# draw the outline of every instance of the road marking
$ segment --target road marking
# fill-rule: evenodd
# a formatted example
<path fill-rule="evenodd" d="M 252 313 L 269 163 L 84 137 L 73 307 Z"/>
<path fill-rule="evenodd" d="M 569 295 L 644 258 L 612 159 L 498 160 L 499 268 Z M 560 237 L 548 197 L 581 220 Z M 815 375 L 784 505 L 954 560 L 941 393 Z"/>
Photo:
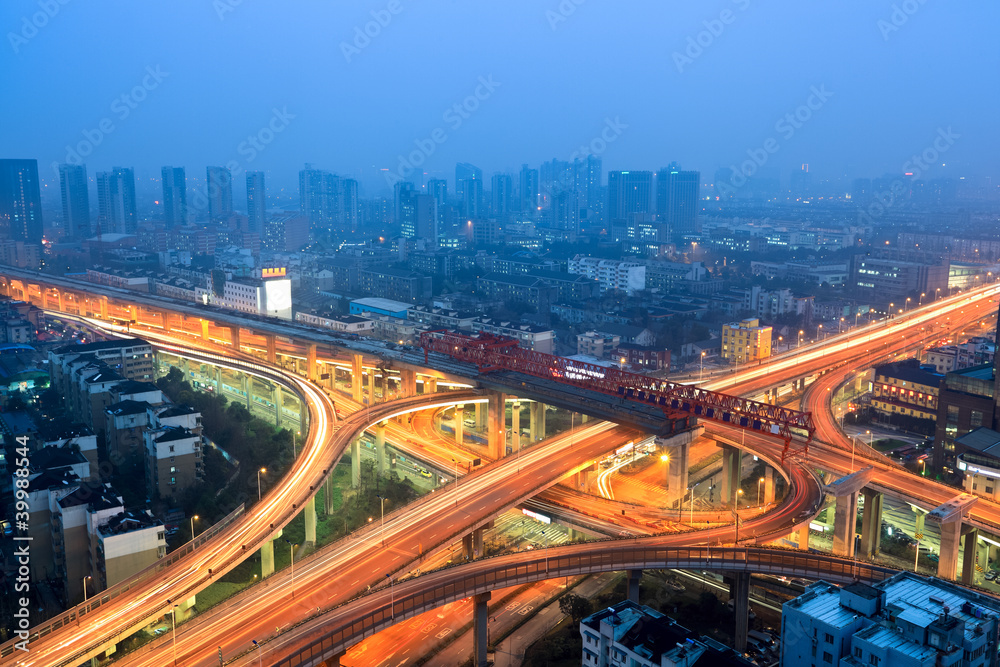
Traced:
<path fill-rule="evenodd" d="M 440 632 L 435 635 L 437 639 L 442 639 L 452 632 L 452 628 L 446 628 Z"/>

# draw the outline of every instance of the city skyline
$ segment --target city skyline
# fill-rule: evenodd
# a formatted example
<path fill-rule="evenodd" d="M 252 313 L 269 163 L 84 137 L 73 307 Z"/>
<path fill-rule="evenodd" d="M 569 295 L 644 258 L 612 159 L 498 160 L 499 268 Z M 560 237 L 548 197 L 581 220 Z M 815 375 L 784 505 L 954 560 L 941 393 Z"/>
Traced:
<path fill-rule="evenodd" d="M 6 59 L 13 89 L 44 76 L 75 99 L 74 105 L 11 108 L 3 133 L 8 156 L 38 158 L 42 183 L 58 182 L 52 165 L 81 158 L 94 173 L 128 163 L 142 180 L 165 164 L 181 164 L 193 175 L 207 165 L 233 164 L 244 171 L 264 171 L 272 193 L 294 187 L 296 170 L 305 162 L 358 181 L 366 197 L 391 188 L 384 172 L 405 177 L 420 169 L 432 177 L 448 177 L 455 162 L 472 161 L 486 173 L 517 173 L 519 166 L 593 152 L 603 158 L 606 170 L 657 170 L 674 161 L 705 175 L 761 155 L 760 175 L 785 178 L 808 162 L 819 179 L 869 177 L 904 171 L 904 164 L 933 146 L 940 129 L 960 137 L 927 172 L 928 177 L 997 177 L 996 162 L 984 147 L 996 144 L 997 132 L 989 114 L 996 92 L 980 83 L 979 69 L 995 71 L 1000 56 L 982 49 L 995 8 L 919 6 L 913 13 L 854 1 L 852 11 L 760 6 L 741 0 L 712 7 L 664 7 L 644 2 L 624 10 L 592 4 L 509 5 L 471 9 L 451 6 L 369 3 L 339 9 L 308 2 L 299 11 L 222 2 L 219 7 L 177 8 L 148 17 L 126 4 L 115 4 L 116 29 L 131 57 L 101 64 L 102 80 L 88 84 L 102 54 L 81 48 L 71 63 L 57 54 L 109 29 L 105 22 L 68 5 L 39 28 L 32 24 L 31 5 L 3 7 L 0 19 L 9 29 Z M 420 53 L 426 35 L 447 32 L 437 56 L 455 66 L 436 69 L 429 86 Z M 180 27 L 200 48 L 190 55 L 170 50 L 167 36 Z M 288 39 L 278 56 L 260 54 L 246 45 L 277 35 Z M 237 59 L 222 78 L 202 64 L 223 57 Z M 307 74 L 288 74 L 287 64 L 310 61 L 325 63 Z M 258 74 L 275 82 L 267 88 L 241 85 Z M 355 104 L 342 104 L 344 91 L 359 90 Z M 144 24 L 142 38 L 121 28 Z M 228 86 L 240 86 L 240 95 L 226 94 Z"/>

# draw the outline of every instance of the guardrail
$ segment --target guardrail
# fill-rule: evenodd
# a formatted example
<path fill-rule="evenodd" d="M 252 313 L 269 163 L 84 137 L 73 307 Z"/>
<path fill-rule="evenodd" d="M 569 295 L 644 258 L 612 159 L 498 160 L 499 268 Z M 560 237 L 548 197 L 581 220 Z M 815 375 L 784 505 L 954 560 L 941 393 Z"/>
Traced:
<path fill-rule="evenodd" d="M 304 634 L 301 647 L 292 655 L 271 663 L 276 667 L 318 667 L 324 660 L 339 655 L 358 642 L 386 627 L 442 605 L 477 594 L 543 580 L 605 572 L 638 569 L 680 569 L 759 573 L 827 580 L 839 583 L 848 583 L 858 580 L 875 583 L 892 577 L 898 570 L 863 561 L 775 548 L 699 547 L 669 548 L 647 544 L 652 538 L 641 540 L 615 540 L 549 548 L 547 558 L 535 551 L 526 561 L 525 554 L 500 556 L 449 567 L 395 584 L 393 592 L 383 588 L 334 608 L 313 621 L 319 627 Z M 238 656 L 225 664 L 233 664 L 243 657 Z"/>

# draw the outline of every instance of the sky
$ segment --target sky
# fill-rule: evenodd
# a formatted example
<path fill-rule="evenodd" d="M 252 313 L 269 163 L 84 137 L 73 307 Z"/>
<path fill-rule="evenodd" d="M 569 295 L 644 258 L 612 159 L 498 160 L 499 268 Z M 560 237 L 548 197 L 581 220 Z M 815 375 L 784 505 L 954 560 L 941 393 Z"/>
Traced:
<path fill-rule="evenodd" d="M 928 177 L 999 177 L 997 129 L 1000 3 L 983 0 L 843 0 L 827 3 L 786 0 L 709 0 L 683 3 L 672 0 L 353 0 L 195 0 L 161 1 L 5 0 L 0 6 L 0 79 L 4 92 L 0 117 L 0 158 L 38 158 L 41 178 L 52 180 L 54 162 L 86 162 L 89 175 L 116 166 L 134 166 L 140 190 L 167 164 L 186 167 L 188 177 L 204 178 L 206 164 L 219 164 L 266 173 L 271 194 L 297 195 L 297 173 L 304 163 L 361 180 L 364 194 L 379 195 L 396 177 L 453 178 L 455 162 L 472 162 L 489 174 L 593 152 L 603 158 L 604 169 L 656 170 L 672 162 L 702 171 L 705 183 L 718 167 L 755 162 L 759 175 L 783 178 L 806 163 L 817 179 L 898 174 L 924 153 L 934 161 L 916 163 Z"/>

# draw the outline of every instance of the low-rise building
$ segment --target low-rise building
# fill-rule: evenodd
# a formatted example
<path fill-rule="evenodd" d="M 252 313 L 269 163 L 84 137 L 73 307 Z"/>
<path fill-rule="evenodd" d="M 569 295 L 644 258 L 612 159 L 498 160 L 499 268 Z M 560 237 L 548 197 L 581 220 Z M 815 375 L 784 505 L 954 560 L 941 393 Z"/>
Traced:
<path fill-rule="evenodd" d="M 145 468 L 147 487 L 153 495 L 164 499 L 173 498 L 202 479 L 202 437 L 185 428 L 170 426 L 152 426 L 144 432 L 145 456 Z"/>
<path fill-rule="evenodd" d="M 601 359 L 609 356 L 611 352 L 619 346 L 620 342 L 619 336 L 608 333 L 593 330 L 582 334 L 577 334 L 577 354 L 589 355 Z"/>
<path fill-rule="evenodd" d="M 370 314 L 376 314 L 405 319 L 408 317 L 408 311 L 415 306 L 411 303 L 384 298 L 372 297 L 366 298 L 356 299 L 350 302 L 349 310 L 350 314 L 366 316 Z"/>
<path fill-rule="evenodd" d="M 313 326 L 354 335 L 367 335 L 373 331 L 374 322 L 367 318 L 354 315 L 326 316 L 303 312 L 298 312 L 295 317 L 296 321 Z"/>
<path fill-rule="evenodd" d="M 741 321 L 722 325 L 721 358 L 737 364 L 743 364 L 767 358 L 771 355 L 772 337 L 772 326 L 762 326 L 758 318 L 749 318 Z"/>
<path fill-rule="evenodd" d="M 636 372 L 642 373 L 661 372 L 669 371 L 671 356 L 670 350 L 653 346 L 647 346 L 628 343 L 620 343 L 612 355 L 618 357 L 622 364 Z"/>
<path fill-rule="evenodd" d="M 877 366 L 874 370 L 873 388 L 871 406 L 882 416 L 890 418 L 894 415 L 902 415 L 919 419 L 935 419 L 938 412 L 938 394 L 943 375 L 934 371 L 929 367 L 923 366 L 916 360 L 905 361 Z"/>
<path fill-rule="evenodd" d="M 701 637 L 654 609 L 631 601 L 624 601 L 583 618 L 579 627 L 583 645 L 582 666 L 590 667 L 732 667 L 753 665 L 735 651 L 709 638 Z"/>
<path fill-rule="evenodd" d="M 1000 433 L 986 427 L 981 427 L 955 439 L 956 451 L 956 469 L 963 474 L 963 487 L 967 492 L 995 500 L 1000 499 Z"/>
<path fill-rule="evenodd" d="M 995 598 L 934 578 L 927 578 L 905 571 L 872 586 L 859 582 L 842 587 L 819 581 L 807 587 L 805 593 L 783 604 L 781 618 L 782 628 L 781 667 L 801 667 L 805 665 L 838 665 L 842 667 L 891 667 L 895 665 L 965 665 L 983 667 L 995 664 L 998 647 L 998 624 L 1000 605 Z"/>
<path fill-rule="evenodd" d="M 166 542 L 164 525 L 148 511 L 129 510 L 117 514 L 98 525 L 95 532 L 94 567 L 97 582 L 102 590 L 121 582 L 154 563 L 166 554 Z"/>

